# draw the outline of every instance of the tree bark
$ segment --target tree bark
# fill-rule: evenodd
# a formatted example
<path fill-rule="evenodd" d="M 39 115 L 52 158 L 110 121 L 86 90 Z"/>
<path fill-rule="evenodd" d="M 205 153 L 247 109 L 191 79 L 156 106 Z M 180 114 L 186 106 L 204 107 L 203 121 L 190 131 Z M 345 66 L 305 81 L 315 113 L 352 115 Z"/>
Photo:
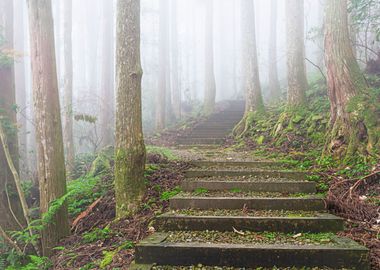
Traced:
<path fill-rule="evenodd" d="M 32 82 L 36 129 L 36 136 L 38 160 L 38 173 L 40 192 L 40 207 L 41 215 L 48 212 L 50 203 L 56 200 L 66 194 L 66 177 L 60 108 L 56 67 L 56 62 L 54 44 L 54 33 L 51 0 L 28 0 L 29 10 L 30 43 L 31 49 Z M 48 256 L 52 253 L 52 249 L 56 246 L 61 238 L 67 236 L 69 232 L 68 216 L 66 205 L 63 205 L 54 216 L 51 223 L 46 225 L 46 228 L 42 232 L 42 246 L 44 256 Z"/>
<path fill-rule="evenodd" d="M 325 59 L 327 70 L 328 92 L 331 105 L 330 133 L 327 139 L 325 150 L 325 154 L 332 154 L 342 160 L 348 161 L 355 158 L 356 154 L 365 155 L 375 152 L 379 145 L 380 123 L 380 118 L 378 110 L 376 112 L 377 103 L 376 98 L 369 95 L 368 86 L 355 58 L 349 34 L 347 4 L 347 0 L 328 0 L 326 4 L 325 47 Z"/>
<path fill-rule="evenodd" d="M 288 78 L 288 96 L 287 103 L 290 108 L 304 105 L 306 101 L 305 93 L 307 89 L 308 85 L 306 73 L 305 57 L 304 30 L 304 0 L 287 0 L 286 3 L 287 25 L 287 56 Z"/>
<path fill-rule="evenodd" d="M 270 27 L 269 48 L 269 53 L 268 57 L 269 69 L 268 73 L 269 77 L 268 76 L 269 84 L 269 97 L 271 101 L 278 101 L 281 97 L 281 91 L 280 84 L 278 76 L 277 60 L 277 23 L 278 9 L 276 0 L 271 0 L 271 23 Z"/>
<path fill-rule="evenodd" d="M 261 91 L 260 79 L 258 63 L 256 39 L 255 12 L 253 1 L 249 0 L 241 0 L 241 16 L 242 38 L 243 47 L 242 52 L 243 65 L 245 72 L 244 76 L 245 80 L 244 89 L 245 87 L 246 102 L 245 113 L 243 118 L 235 128 L 233 133 L 238 136 L 243 136 L 255 120 L 255 117 L 265 112 L 265 109 Z"/>
<path fill-rule="evenodd" d="M 206 14 L 205 37 L 205 83 L 204 102 L 204 106 L 203 111 L 206 116 L 214 112 L 215 107 L 216 91 L 216 86 L 214 68 L 214 33 L 213 35 L 214 22 L 213 0 L 205 1 L 206 9 Z"/>
<path fill-rule="evenodd" d="M 260 112 L 264 111 L 264 105 L 261 90 L 259 70 L 258 64 L 257 49 L 256 40 L 255 17 L 255 11 L 253 1 L 249 0 L 242 0 L 242 12 L 241 17 L 242 21 L 243 49 L 243 56 L 242 58 L 244 62 L 245 72 L 245 79 L 246 107 L 246 114 L 252 112 Z"/>
<path fill-rule="evenodd" d="M 145 192 L 144 175 L 146 152 L 143 137 L 142 127 L 141 88 L 142 72 L 140 54 L 140 0 L 118 0 L 117 17 L 116 76 L 117 101 L 116 122 L 115 175 L 116 209 L 117 218 L 122 218 L 127 217 L 133 214 L 139 209 L 141 201 Z"/>
<path fill-rule="evenodd" d="M 65 56 L 64 61 L 64 103 L 65 101 L 64 110 L 65 119 L 64 132 L 64 137 L 66 149 L 66 168 L 67 174 L 69 177 L 74 167 L 75 157 L 75 150 L 73 132 L 73 70 L 72 47 L 72 0 L 66 0 L 64 3 L 64 53 Z"/>
<path fill-rule="evenodd" d="M 171 16 L 172 20 L 171 25 L 171 39 L 172 65 L 172 69 L 171 73 L 172 75 L 172 79 L 173 111 L 176 119 L 181 119 L 181 104 L 182 102 L 181 89 L 179 85 L 179 75 L 178 68 L 179 70 L 178 59 L 178 27 L 177 16 L 178 10 L 177 5 L 177 1 L 171 1 Z"/>
<path fill-rule="evenodd" d="M 6 62 L 0 62 L 0 124 L 3 125 L 7 136 L 7 145 L 13 161 L 17 170 L 19 162 L 18 155 L 17 124 L 16 115 L 15 80 L 13 59 L 9 58 Z M 19 230 L 21 226 L 25 226 L 25 222 L 19 196 L 18 197 L 12 173 L 8 164 L 3 146 L 0 144 L 0 226 L 6 230 Z M 0 24 L 3 28 L 0 28 L 0 35 L 4 37 L 5 41 L 4 48 L 10 51 L 13 49 L 13 0 L 0 0 Z"/>
<path fill-rule="evenodd" d="M 103 147 L 114 145 L 114 134 L 115 110 L 114 112 L 115 102 L 114 84 L 115 76 L 114 67 L 115 63 L 114 58 L 115 58 L 114 51 L 114 22 L 113 1 L 102 1 L 102 14 L 103 19 L 102 28 L 102 62 L 103 60 L 101 78 L 101 102 L 102 111 L 100 114 L 100 122 L 102 146 Z"/>

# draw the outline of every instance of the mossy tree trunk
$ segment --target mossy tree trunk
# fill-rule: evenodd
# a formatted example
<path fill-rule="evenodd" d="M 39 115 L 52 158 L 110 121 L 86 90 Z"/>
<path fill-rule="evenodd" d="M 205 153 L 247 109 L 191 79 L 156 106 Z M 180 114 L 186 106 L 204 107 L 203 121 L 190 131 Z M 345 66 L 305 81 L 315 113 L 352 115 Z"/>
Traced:
<path fill-rule="evenodd" d="M 13 162 L 17 168 L 19 163 L 18 154 L 18 148 L 16 115 L 15 82 L 13 58 L 10 58 L 5 61 L 0 63 L 0 123 L 6 131 L 7 139 L 7 143 Z M 25 221 L 19 197 L 18 197 L 16 188 L 12 173 L 9 167 L 2 144 L 0 144 L 0 225 L 5 231 L 19 230 L 21 226 L 25 226 Z M 13 0 L 0 0 L 0 24 L 3 28 L 0 28 L 0 33 L 5 39 L 4 48 L 11 50 L 13 49 Z"/>
<path fill-rule="evenodd" d="M 144 174 L 146 154 L 142 129 L 141 88 L 142 72 L 140 56 L 140 0 L 118 0 L 117 9 L 117 21 L 116 72 L 117 104 L 116 119 L 115 178 L 116 208 L 116 212 L 117 218 L 124 218 L 133 214 L 138 210 L 145 191 Z"/>
<path fill-rule="evenodd" d="M 205 115 L 209 115 L 214 112 L 215 107 L 216 91 L 216 87 L 214 67 L 214 32 L 213 30 L 214 26 L 214 21 L 213 23 L 214 18 L 213 13 L 214 15 L 213 6 L 213 0 L 205 1 L 206 8 L 205 39 L 205 86 L 204 97 L 203 112 Z"/>
<path fill-rule="evenodd" d="M 248 129 L 257 115 L 264 114 L 265 110 L 261 89 L 257 51 L 255 21 L 255 10 L 253 1 L 247 0 L 241 0 L 241 22 L 243 43 L 242 56 L 245 73 L 245 82 L 244 86 L 246 98 L 246 103 L 245 114 L 239 124 L 234 128 L 234 134 L 241 137 Z"/>
<path fill-rule="evenodd" d="M 304 30 L 304 0 L 287 0 L 286 4 L 287 24 L 286 22 L 287 34 L 287 57 L 288 79 L 288 92 L 287 103 L 290 108 L 292 108 L 305 105 L 305 95 L 308 85 L 306 73 L 305 56 L 305 46 L 304 41 L 305 37 Z"/>
<path fill-rule="evenodd" d="M 332 155 L 342 160 L 348 161 L 360 155 L 366 156 L 379 150 L 380 119 L 376 97 L 371 97 L 368 86 L 364 77 L 355 58 L 349 34 L 347 0 L 329 0 L 326 4 L 325 47 L 325 59 L 327 70 L 328 92 L 331 105 L 330 132 L 326 142 L 325 154 Z"/>
<path fill-rule="evenodd" d="M 277 5 L 278 5 L 276 0 L 271 0 L 271 20 L 270 29 L 268 57 L 269 68 L 268 73 L 269 87 L 268 92 L 269 90 L 269 99 L 272 101 L 278 101 L 281 97 L 281 91 L 280 84 L 278 76 L 277 57 L 277 23 L 278 9 Z"/>
<path fill-rule="evenodd" d="M 64 99 L 64 113 L 65 117 L 64 132 L 66 159 L 66 168 L 67 174 L 69 177 L 74 167 L 75 157 L 75 153 L 73 131 L 73 70 L 72 47 L 72 0 L 66 0 L 64 3 L 64 56 Z"/>
<path fill-rule="evenodd" d="M 38 173 L 40 193 L 40 208 L 41 214 L 48 212 L 49 207 L 52 202 L 66 194 L 66 178 L 64 152 L 58 87 L 54 43 L 54 33 L 51 0 L 29 0 L 29 18 L 32 72 L 32 82 L 34 105 L 36 132 L 36 136 L 38 159 Z M 48 224 L 42 232 L 42 246 L 44 255 L 48 256 L 52 253 L 52 249 L 56 246 L 61 238 L 69 234 L 68 214 L 66 205 L 63 205 L 52 218 L 52 222 Z"/>
<path fill-rule="evenodd" d="M 102 57 L 101 86 L 100 84 L 101 105 L 102 111 L 100 114 L 101 141 L 101 145 L 103 148 L 114 144 L 114 133 L 115 113 L 114 109 L 115 105 L 115 100 L 114 85 L 115 75 L 114 68 L 115 64 L 114 57 L 115 59 L 114 50 L 114 20 L 113 1 L 102 1 Z"/>

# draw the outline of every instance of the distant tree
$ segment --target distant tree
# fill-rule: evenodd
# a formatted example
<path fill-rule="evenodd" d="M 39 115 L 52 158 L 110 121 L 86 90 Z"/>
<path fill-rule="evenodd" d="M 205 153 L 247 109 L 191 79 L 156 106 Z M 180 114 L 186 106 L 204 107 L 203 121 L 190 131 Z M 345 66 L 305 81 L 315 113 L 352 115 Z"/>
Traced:
<path fill-rule="evenodd" d="M 140 54 L 140 0 L 118 0 L 117 9 L 117 32 L 116 55 L 116 82 L 117 96 L 116 129 L 115 166 L 116 218 L 122 218 L 127 217 L 135 213 L 138 209 L 145 192 L 144 176 L 146 152 L 143 137 L 142 127 L 141 88 L 142 72 Z"/>
<path fill-rule="evenodd" d="M 277 57 L 277 28 L 278 8 L 277 6 L 278 4 L 276 0 L 271 0 L 271 12 L 270 19 L 271 17 L 269 44 L 269 48 L 268 52 L 269 52 L 268 58 L 269 66 L 268 64 L 269 69 L 268 71 L 269 77 L 268 75 L 269 85 L 269 97 L 271 101 L 278 101 L 281 96 L 281 91 L 280 84 L 278 76 Z"/>
<path fill-rule="evenodd" d="M 288 95 L 287 102 L 289 107 L 296 107 L 305 105 L 305 95 L 308 85 L 306 73 L 305 57 L 304 14 L 304 0 L 287 0 L 286 4 L 287 24 L 286 22 L 287 34 L 287 56 L 288 78 Z"/>
<path fill-rule="evenodd" d="M 206 10 L 205 38 L 205 83 L 204 102 L 203 113 L 206 115 L 213 113 L 215 107 L 216 91 L 216 87 L 214 67 L 214 46 L 213 42 L 214 38 L 214 25 L 213 21 L 214 19 L 213 12 L 214 14 L 213 7 L 213 0 L 205 0 Z"/>
<path fill-rule="evenodd" d="M 176 118 L 179 119 L 181 118 L 181 99 L 182 101 L 181 89 L 179 83 L 179 70 L 178 47 L 178 23 L 177 16 L 178 10 L 177 5 L 177 1 L 171 1 L 171 20 L 172 18 L 171 25 L 171 64 L 172 68 L 171 72 L 171 76 L 173 103 L 173 111 Z"/>
<path fill-rule="evenodd" d="M 66 149 L 66 166 L 67 174 L 69 177 L 74 167 L 75 157 L 75 152 L 73 132 L 73 75 L 72 42 L 72 0 L 67 0 L 63 2 L 64 6 L 64 56 L 65 54 L 64 61 L 64 113 L 65 117 L 64 132 L 64 137 Z"/>
<path fill-rule="evenodd" d="M 114 20 L 113 1 L 102 1 L 102 16 L 103 20 L 102 25 L 102 54 L 101 77 L 100 94 L 102 111 L 100 114 L 100 123 L 102 146 L 103 147 L 114 144 L 114 116 L 115 114 L 114 109 L 115 105 L 114 98 L 115 100 L 114 82 L 115 78 L 114 65 L 115 61 L 114 48 Z"/>
<path fill-rule="evenodd" d="M 22 0 L 14 0 L 14 47 L 16 52 L 15 71 L 16 99 L 18 107 L 18 121 L 19 130 L 18 135 L 19 143 L 20 165 L 20 172 L 23 178 L 25 178 L 26 174 L 29 170 L 28 145 L 27 116 L 27 103 L 28 91 L 26 81 L 25 59 L 26 55 L 25 40 L 26 34 L 24 22 L 24 18 L 25 2 Z"/>
<path fill-rule="evenodd" d="M 156 99 L 156 130 L 159 131 L 163 130 L 166 126 L 167 118 L 168 93 L 167 88 L 168 84 L 167 80 L 168 48 L 168 22 L 167 24 L 168 16 L 168 10 L 169 6 L 168 4 L 168 0 L 160 0 L 159 3 L 159 78 L 158 89 Z"/>
<path fill-rule="evenodd" d="M 66 177 L 61 118 L 56 67 L 55 51 L 54 46 L 54 33 L 51 0 L 28 0 L 32 73 L 32 81 L 34 104 L 38 161 L 38 173 L 40 192 L 40 211 L 42 214 L 47 213 L 52 202 L 66 194 Z M 42 248 L 44 256 L 49 256 L 57 245 L 60 239 L 69 233 L 68 215 L 65 203 L 54 215 L 51 222 L 47 224 L 42 233 Z"/>
<path fill-rule="evenodd" d="M 12 157 L 13 162 L 17 168 L 19 163 L 18 154 L 18 148 L 16 114 L 15 83 L 13 49 L 13 0 L 0 0 L 0 89 L 0 122 L 7 134 L 7 146 Z M 25 225 L 25 221 L 22 210 L 20 200 L 17 194 L 15 183 L 6 158 L 3 146 L 0 142 L 0 227 L 7 231 L 10 230 L 19 230 L 21 226 Z"/>
<path fill-rule="evenodd" d="M 261 90 L 259 71 L 256 40 L 255 11 L 253 1 L 249 0 L 241 0 L 241 14 L 242 40 L 243 47 L 242 51 L 243 67 L 245 72 L 244 76 L 245 80 L 244 86 L 246 98 L 246 104 L 245 113 L 243 118 L 234 130 L 235 135 L 241 136 L 245 133 L 254 120 L 257 114 L 263 114 L 265 111 Z"/>
<path fill-rule="evenodd" d="M 376 95 L 372 94 L 354 56 L 352 45 L 350 41 L 347 7 L 347 0 L 326 0 L 325 51 L 325 60 L 327 69 L 328 93 L 331 105 L 330 127 L 330 131 L 326 141 L 325 154 L 331 154 L 342 160 L 346 161 L 370 154 L 379 156 L 380 136 L 380 109 Z"/>

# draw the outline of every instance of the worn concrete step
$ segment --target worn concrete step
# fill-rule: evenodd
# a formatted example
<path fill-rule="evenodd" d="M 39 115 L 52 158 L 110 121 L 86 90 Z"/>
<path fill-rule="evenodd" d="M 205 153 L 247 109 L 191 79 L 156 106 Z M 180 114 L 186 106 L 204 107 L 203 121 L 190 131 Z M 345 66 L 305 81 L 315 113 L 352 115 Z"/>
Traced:
<path fill-rule="evenodd" d="M 166 213 L 156 218 L 154 226 L 156 230 L 161 231 L 220 231 L 224 232 L 229 231 L 233 231 L 233 228 L 242 231 L 249 231 L 262 232 L 266 231 L 271 232 L 294 233 L 300 233 L 307 232 L 311 233 L 334 232 L 342 231 L 344 228 L 343 219 L 330 214 L 318 214 L 312 217 L 267 217 L 245 216 L 197 216 Z"/>
<path fill-rule="evenodd" d="M 306 176 L 305 172 L 291 171 L 277 171 L 255 170 L 210 170 L 199 169 L 195 170 L 189 170 L 184 173 L 187 178 L 202 177 L 208 177 L 239 176 L 248 176 L 252 177 L 273 178 L 288 178 L 300 180 L 305 180 Z"/>
<path fill-rule="evenodd" d="M 336 238 L 334 245 L 300 245 L 266 244 L 254 245 L 248 244 L 230 244 L 200 243 L 179 243 L 165 242 L 169 234 L 163 233 L 156 233 L 145 240 L 139 243 L 136 247 L 135 259 L 138 264 L 177 265 L 188 266 L 201 264 L 205 266 L 222 266 L 247 268 L 270 267 L 319 267 L 342 268 L 369 270 L 368 250 L 350 239 L 344 238 Z"/>
<path fill-rule="evenodd" d="M 200 144 L 190 144 L 186 145 L 177 145 L 176 148 L 179 149 L 195 149 L 210 150 L 217 149 L 221 146 L 213 144 L 209 145 L 205 144 L 198 145 Z"/>
<path fill-rule="evenodd" d="M 203 133 L 190 133 L 189 135 L 183 136 L 182 135 L 181 139 L 190 139 L 197 138 L 195 139 L 202 138 L 208 138 L 223 139 L 228 136 L 228 133 L 214 133 L 216 132 L 210 133 L 205 133 L 201 132 Z"/>
<path fill-rule="evenodd" d="M 274 198 L 258 197 L 198 197 L 200 196 L 192 197 L 183 197 L 178 195 L 170 199 L 170 208 L 174 210 L 185 209 L 197 209 L 201 210 L 220 209 L 243 209 L 243 208 L 255 210 L 280 210 L 303 211 L 321 211 L 325 210 L 325 204 L 323 199 L 315 197 L 278 197 Z"/>
<path fill-rule="evenodd" d="M 223 143 L 224 140 L 219 138 L 179 138 L 177 141 L 178 144 L 219 144 Z"/>
<path fill-rule="evenodd" d="M 265 182 L 265 180 L 261 181 L 218 181 L 196 180 L 191 180 L 187 181 L 183 181 L 181 184 L 181 189 L 184 191 L 193 191 L 197 189 L 201 188 L 205 189 L 209 191 L 225 191 L 229 190 L 238 189 L 244 191 L 271 192 L 292 193 L 305 193 L 310 194 L 316 192 L 316 183 L 312 182 L 304 181 L 275 181 Z"/>
<path fill-rule="evenodd" d="M 216 161 L 201 160 L 197 161 L 192 161 L 191 164 L 198 167 L 212 167 L 216 166 L 225 167 L 249 167 L 253 168 L 270 167 L 288 167 L 288 164 L 281 162 L 267 160 L 247 161 Z"/>

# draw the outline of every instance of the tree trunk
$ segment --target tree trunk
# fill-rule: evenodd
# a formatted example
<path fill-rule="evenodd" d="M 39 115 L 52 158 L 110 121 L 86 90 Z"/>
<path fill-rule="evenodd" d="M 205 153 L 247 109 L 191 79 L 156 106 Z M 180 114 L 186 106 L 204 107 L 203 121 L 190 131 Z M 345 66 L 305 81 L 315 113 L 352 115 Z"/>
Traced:
<path fill-rule="evenodd" d="M 67 174 L 69 177 L 74 167 L 75 157 L 75 153 L 73 133 L 73 73 L 72 50 L 72 0 L 66 0 L 64 3 L 64 53 L 65 56 L 64 61 L 64 99 L 65 103 L 64 112 L 65 118 L 64 133 L 64 137 L 66 149 L 66 166 Z"/>
<path fill-rule="evenodd" d="M 246 91 L 246 113 L 253 112 L 262 112 L 264 109 L 264 105 L 261 90 L 259 71 L 258 63 L 257 50 L 256 40 L 255 17 L 255 11 L 253 1 L 249 0 L 242 0 L 242 7 L 243 47 L 243 59 L 245 59 L 245 69 L 246 73 L 245 75 L 246 83 L 245 87 Z"/>
<path fill-rule="evenodd" d="M 286 0 L 287 26 L 287 56 L 288 78 L 288 100 L 287 102 L 289 107 L 296 107 L 304 105 L 306 101 L 305 95 L 308 85 L 306 73 L 305 57 L 304 30 L 304 0 Z"/>
<path fill-rule="evenodd" d="M 269 48 L 269 53 L 268 57 L 269 69 L 268 73 L 269 75 L 269 99 L 272 101 L 278 101 L 281 97 L 281 90 L 278 75 L 277 60 L 277 23 L 278 9 L 276 0 L 271 0 L 271 23 L 270 27 Z"/>
<path fill-rule="evenodd" d="M 140 0 L 118 0 L 117 17 L 116 75 L 117 99 L 116 124 L 115 173 L 116 211 L 117 218 L 122 218 L 127 217 L 133 214 L 138 210 L 145 191 L 144 177 L 145 161 L 146 155 L 142 129 L 141 88 L 142 72 L 140 54 Z"/>
<path fill-rule="evenodd" d="M 66 194 L 66 178 L 60 109 L 54 43 L 54 33 L 52 13 L 51 0 L 29 0 L 29 18 L 31 54 L 32 78 L 36 130 L 36 134 L 38 161 L 38 173 L 40 192 L 40 209 L 42 215 L 47 212 L 51 203 Z M 69 230 L 67 208 L 64 204 L 54 216 L 51 223 L 47 224 L 45 229 L 42 232 L 42 246 L 44 256 L 49 256 L 54 248 L 62 237 L 68 236 Z"/>
<path fill-rule="evenodd" d="M 260 79 L 259 72 L 256 40 L 255 17 L 255 10 L 253 1 L 249 0 L 242 0 L 241 5 L 241 14 L 242 40 L 243 45 L 242 54 L 243 64 L 245 72 L 245 85 L 244 85 L 246 97 L 246 102 L 245 115 L 238 125 L 235 127 L 234 134 L 241 136 L 246 132 L 254 120 L 254 118 L 257 114 L 261 114 L 265 112 L 264 104 L 261 91 Z"/>
<path fill-rule="evenodd" d="M 17 126 L 15 104 L 16 106 L 15 91 L 15 85 L 14 64 L 11 56 L 4 62 L 0 62 L 0 123 L 4 128 L 7 134 L 7 145 L 13 161 L 17 169 L 19 164 L 18 153 Z M 0 226 L 5 230 L 20 230 L 20 227 L 25 225 L 25 221 L 22 210 L 20 200 L 17 194 L 16 188 L 12 173 L 8 164 L 3 147 L 0 143 Z M 11 51 L 13 48 L 13 0 L 0 0 L 0 24 L 3 28 L 0 28 L 0 34 L 5 40 L 3 47 Z"/>
<path fill-rule="evenodd" d="M 172 75 L 172 79 L 173 111 L 176 119 L 181 119 L 181 104 L 182 100 L 181 93 L 181 89 L 179 86 L 179 75 L 178 68 L 179 70 L 178 59 L 178 27 L 177 16 L 178 10 L 177 5 L 177 1 L 171 1 L 171 16 L 172 20 L 171 25 L 171 41 L 172 63 L 172 69 L 171 73 Z"/>
<path fill-rule="evenodd" d="M 114 70 L 114 22 L 113 1 L 102 1 L 102 7 L 103 20 L 102 27 L 102 62 L 103 60 L 101 78 L 101 104 L 102 111 L 100 114 L 100 121 L 102 148 L 114 144 L 114 114 L 115 116 L 114 107 L 115 107 L 114 80 L 115 75 Z"/>
<path fill-rule="evenodd" d="M 27 94 L 26 83 L 25 60 L 24 62 L 26 52 L 25 51 L 25 41 L 24 14 L 24 0 L 15 0 L 14 3 L 15 7 L 14 14 L 14 27 L 15 31 L 14 42 L 14 48 L 20 56 L 16 59 L 15 64 L 16 99 L 18 107 L 19 107 L 18 120 L 19 131 L 18 135 L 19 143 L 20 165 L 20 174 L 24 180 L 28 171 L 28 154 L 27 134 L 28 136 L 27 127 Z"/>
<path fill-rule="evenodd" d="M 167 70 L 166 66 L 168 57 L 167 36 L 168 31 L 167 26 L 167 22 L 168 18 L 166 12 L 168 9 L 168 0 L 160 0 L 159 5 L 159 80 L 157 96 L 156 101 L 156 130 L 159 131 L 163 130 L 166 126 L 166 115 L 167 93 Z"/>
<path fill-rule="evenodd" d="M 377 104 L 376 98 L 369 95 L 368 87 L 365 79 L 354 56 L 352 45 L 350 41 L 348 21 L 347 0 L 329 0 L 326 4 L 325 48 L 325 60 L 327 69 L 328 93 L 331 105 L 330 133 L 327 139 L 325 150 L 325 154 L 332 154 L 342 160 L 348 161 L 355 158 L 356 154 L 366 155 L 374 152 L 379 149 L 380 117 L 378 111 L 376 111 Z"/>
<path fill-rule="evenodd" d="M 213 45 L 214 37 L 213 33 L 214 21 L 213 23 L 214 18 L 213 13 L 214 13 L 213 8 L 213 0 L 205 1 L 206 9 L 206 14 L 205 37 L 205 83 L 204 102 L 204 106 L 203 111 L 206 116 L 214 112 L 215 107 L 216 91 L 216 86 L 214 68 L 214 43 Z"/>

